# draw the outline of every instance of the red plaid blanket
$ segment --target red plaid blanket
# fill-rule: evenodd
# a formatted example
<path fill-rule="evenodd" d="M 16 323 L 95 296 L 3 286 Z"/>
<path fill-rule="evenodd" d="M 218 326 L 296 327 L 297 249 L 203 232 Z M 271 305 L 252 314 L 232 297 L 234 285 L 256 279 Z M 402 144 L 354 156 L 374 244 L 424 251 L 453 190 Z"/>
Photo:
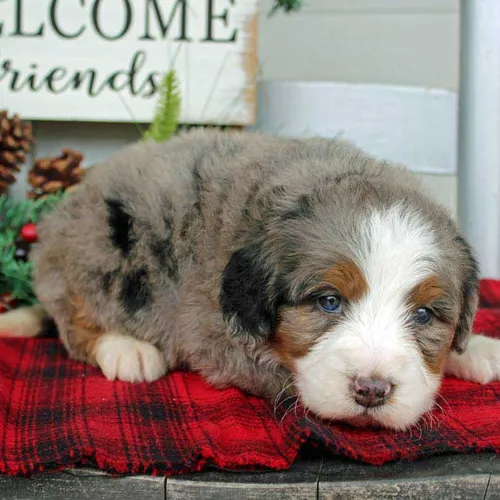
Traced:
<path fill-rule="evenodd" d="M 0 473 L 27 474 L 46 469 L 56 469 L 86 463 L 117 473 L 171 474 L 202 469 L 206 464 L 231 469 L 288 468 L 297 456 L 301 445 L 307 441 L 332 453 L 373 464 L 379 464 L 398 459 L 413 459 L 449 452 L 500 451 L 500 382 L 485 386 L 451 379 L 445 380 L 439 400 L 440 406 L 423 424 L 406 432 L 380 431 L 353 429 L 343 425 L 327 425 L 308 421 L 301 411 L 289 413 L 281 422 L 266 402 L 233 389 L 217 391 L 192 373 L 173 373 L 152 384 L 134 384 L 106 381 L 97 369 L 69 360 L 58 341 L 49 339 L 24 340 L 0 339 Z M 476 330 L 500 336 L 500 282 L 484 281 L 482 285 L 482 308 L 476 319 Z"/>

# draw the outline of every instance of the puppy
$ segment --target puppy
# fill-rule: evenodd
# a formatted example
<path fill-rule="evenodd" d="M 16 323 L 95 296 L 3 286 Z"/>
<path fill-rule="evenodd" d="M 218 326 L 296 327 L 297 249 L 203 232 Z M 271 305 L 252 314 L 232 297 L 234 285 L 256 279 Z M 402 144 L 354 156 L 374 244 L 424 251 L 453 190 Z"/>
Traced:
<path fill-rule="evenodd" d="M 133 382 L 152 381 L 177 368 L 195 370 L 216 387 L 233 386 L 274 401 L 280 393 L 296 395 L 303 405 L 321 418 L 400 429 L 408 428 L 432 407 L 444 373 L 483 383 L 500 378 L 500 341 L 470 334 L 478 299 L 478 270 L 471 249 L 446 211 L 424 195 L 414 177 L 404 169 L 370 157 L 349 143 L 327 139 L 290 140 L 253 134 L 194 131 L 162 143 L 139 143 L 128 147 L 90 171 L 84 182 L 39 225 L 40 242 L 32 252 L 36 293 L 42 305 L 0 315 L 0 329 L 23 336 L 39 335 L 46 314 L 54 320 L 61 339 L 72 358 L 100 367 L 106 378 Z"/>

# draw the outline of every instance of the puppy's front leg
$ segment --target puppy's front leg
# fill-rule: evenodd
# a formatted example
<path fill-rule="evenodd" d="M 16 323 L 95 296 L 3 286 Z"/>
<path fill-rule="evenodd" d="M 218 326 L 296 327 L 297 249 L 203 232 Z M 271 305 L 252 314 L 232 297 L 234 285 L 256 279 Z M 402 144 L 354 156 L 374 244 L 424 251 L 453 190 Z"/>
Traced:
<path fill-rule="evenodd" d="M 454 351 L 450 352 L 445 369 L 445 373 L 461 379 L 468 380 L 484 384 L 496 380 L 500 380 L 500 339 L 494 339 L 479 335 L 472 335 L 465 351 L 461 355 Z"/>
<path fill-rule="evenodd" d="M 59 329 L 60 336 L 72 357 L 100 367 L 104 375 L 110 380 L 116 379 L 129 382 L 151 382 L 163 376 L 167 371 L 167 364 L 164 356 L 156 346 L 148 342 L 114 331 L 106 331 L 96 324 L 81 300 L 74 302 L 73 314 L 65 327 Z"/>
<path fill-rule="evenodd" d="M 140 340 L 114 332 L 106 332 L 101 335 L 95 343 L 93 354 L 96 362 L 106 377 L 110 380 L 118 379 L 123 381 L 136 382 L 151 382 L 163 376 L 167 372 L 165 359 L 162 353 L 153 345 L 147 342 Z"/>

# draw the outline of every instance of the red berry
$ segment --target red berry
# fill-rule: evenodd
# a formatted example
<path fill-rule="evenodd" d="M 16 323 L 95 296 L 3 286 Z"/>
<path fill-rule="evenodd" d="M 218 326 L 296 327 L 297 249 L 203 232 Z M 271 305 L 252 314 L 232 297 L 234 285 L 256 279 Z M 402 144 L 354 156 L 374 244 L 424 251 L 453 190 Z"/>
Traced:
<path fill-rule="evenodd" d="M 37 241 L 38 239 L 37 228 L 35 224 L 33 223 L 27 223 L 22 226 L 22 227 L 20 231 L 20 235 L 23 240 L 28 243 L 33 243 Z"/>
<path fill-rule="evenodd" d="M 15 307 L 16 305 L 16 299 L 9 293 L 3 293 L 5 294 L 0 294 L 0 313 L 6 312 L 7 311 Z"/>

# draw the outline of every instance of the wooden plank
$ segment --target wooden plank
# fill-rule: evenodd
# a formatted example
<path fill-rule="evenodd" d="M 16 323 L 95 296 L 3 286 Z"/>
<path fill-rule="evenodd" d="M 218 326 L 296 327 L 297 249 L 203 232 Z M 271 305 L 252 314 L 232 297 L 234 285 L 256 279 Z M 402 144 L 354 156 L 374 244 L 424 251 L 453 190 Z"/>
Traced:
<path fill-rule="evenodd" d="M 0 1 L 0 108 L 6 107 L 27 119 L 118 122 L 150 122 L 154 114 L 157 92 L 163 73 L 175 67 L 179 80 L 182 97 L 181 121 L 186 123 L 250 125 L 255 119 L 256 46 L 256 24 L 259 8 L 258 0 L 223 1 L 219 0 L 175 0 L 171 1 L 151 0 L 70 1 L 60 2 L 45 0 Z"/>
<path fill-rule="evenodd" d="M 500 477 L 500 465 L 493 454 L 480 454 L 478 455 L 466 455 L 446 456 L 412 462 L 397 462 L 378 467 L 355 463 L 345 460 L 329 460 L 324 463 L 319 485 L 319 498 L 324 500 L 343 499 L 362 499 L 367 500 L 378 498 L 418 499 L 439 498 L 453 499 L 457 498 L 484 498 L 485 493 L 494 477 Z"/>
<path fill-rule="evenodd" d="M 401 461 L 391 462 L 382 466 L 376 466 L 334 457 L 326 458 L 322 466 L 321 481 L 357 481 L 366 480 L 415 479 L 435 477 L 440 478 L 452 477 L 464 475 L 500 475 L 500 461 L 494 453 L 482 453 L 480 454 L 470 454 L 444 455 L 426 459 L 411 461 Z"/>
<path fill-rule="evenodd" d="M 383 498 L 396 498 L 400 500 L 410 499 L 415 500 L 419 499 L 426 500 L 431 498 L 440 499 L 483 499 L 489 479 L 489 475 L 473 475 L 446 479 L 396 480 L 357 482 L 320 482 L 318 499 L 323 500 L 372 500 Z"/>
<path fill-rule="evenodd" d="M 141 499 L 156 500 L 165 500 L 165 479 L 161 477 L 138 476 L 120 477 L 112 477 L 96 471 L 66 471 L 59 473 L 48 473 L 38 474 L 31 478 L 0 476 L 0 500 L 86 500 L 90 499 L 107 500 L 137 500 Z"/>
<path fill-rule="evenodd" d="M 487 490 L 484 496 L 484 500 L 500 500 L 500 475 L 495 475 L 490 478 L 490 480 L 488 484 Z"/>
<path fill-rule="evenodd" d="M 293 500 L 297 499 L 312 500 L 317 498 L 317 485 L 321 464 L 321 459 L 307 462 L 296 462 L 289 471 L 241 472 L 217 472 L 213 471 L 168 478 L 166 485 L 167 500 L 223 500 L 230 499 L 247 500 L 268 499 L 276 498 Z"/>
<path fill-rule="evenodd" d="M 167 499 L 178 500 L 225 500 L 230 499 L 249 500 L 270 499 L 277 498 L 285 500 L 315 500 L 317 497 L 317 488 L 316 484 L 309 483 L 279 484 L 270 484 L 250 483 L 242 485 L 237 483 L 222 483 L 214 481 L 208 481 L 204 483 L 200 481 L 177 481 L 167 481 Z"/>

